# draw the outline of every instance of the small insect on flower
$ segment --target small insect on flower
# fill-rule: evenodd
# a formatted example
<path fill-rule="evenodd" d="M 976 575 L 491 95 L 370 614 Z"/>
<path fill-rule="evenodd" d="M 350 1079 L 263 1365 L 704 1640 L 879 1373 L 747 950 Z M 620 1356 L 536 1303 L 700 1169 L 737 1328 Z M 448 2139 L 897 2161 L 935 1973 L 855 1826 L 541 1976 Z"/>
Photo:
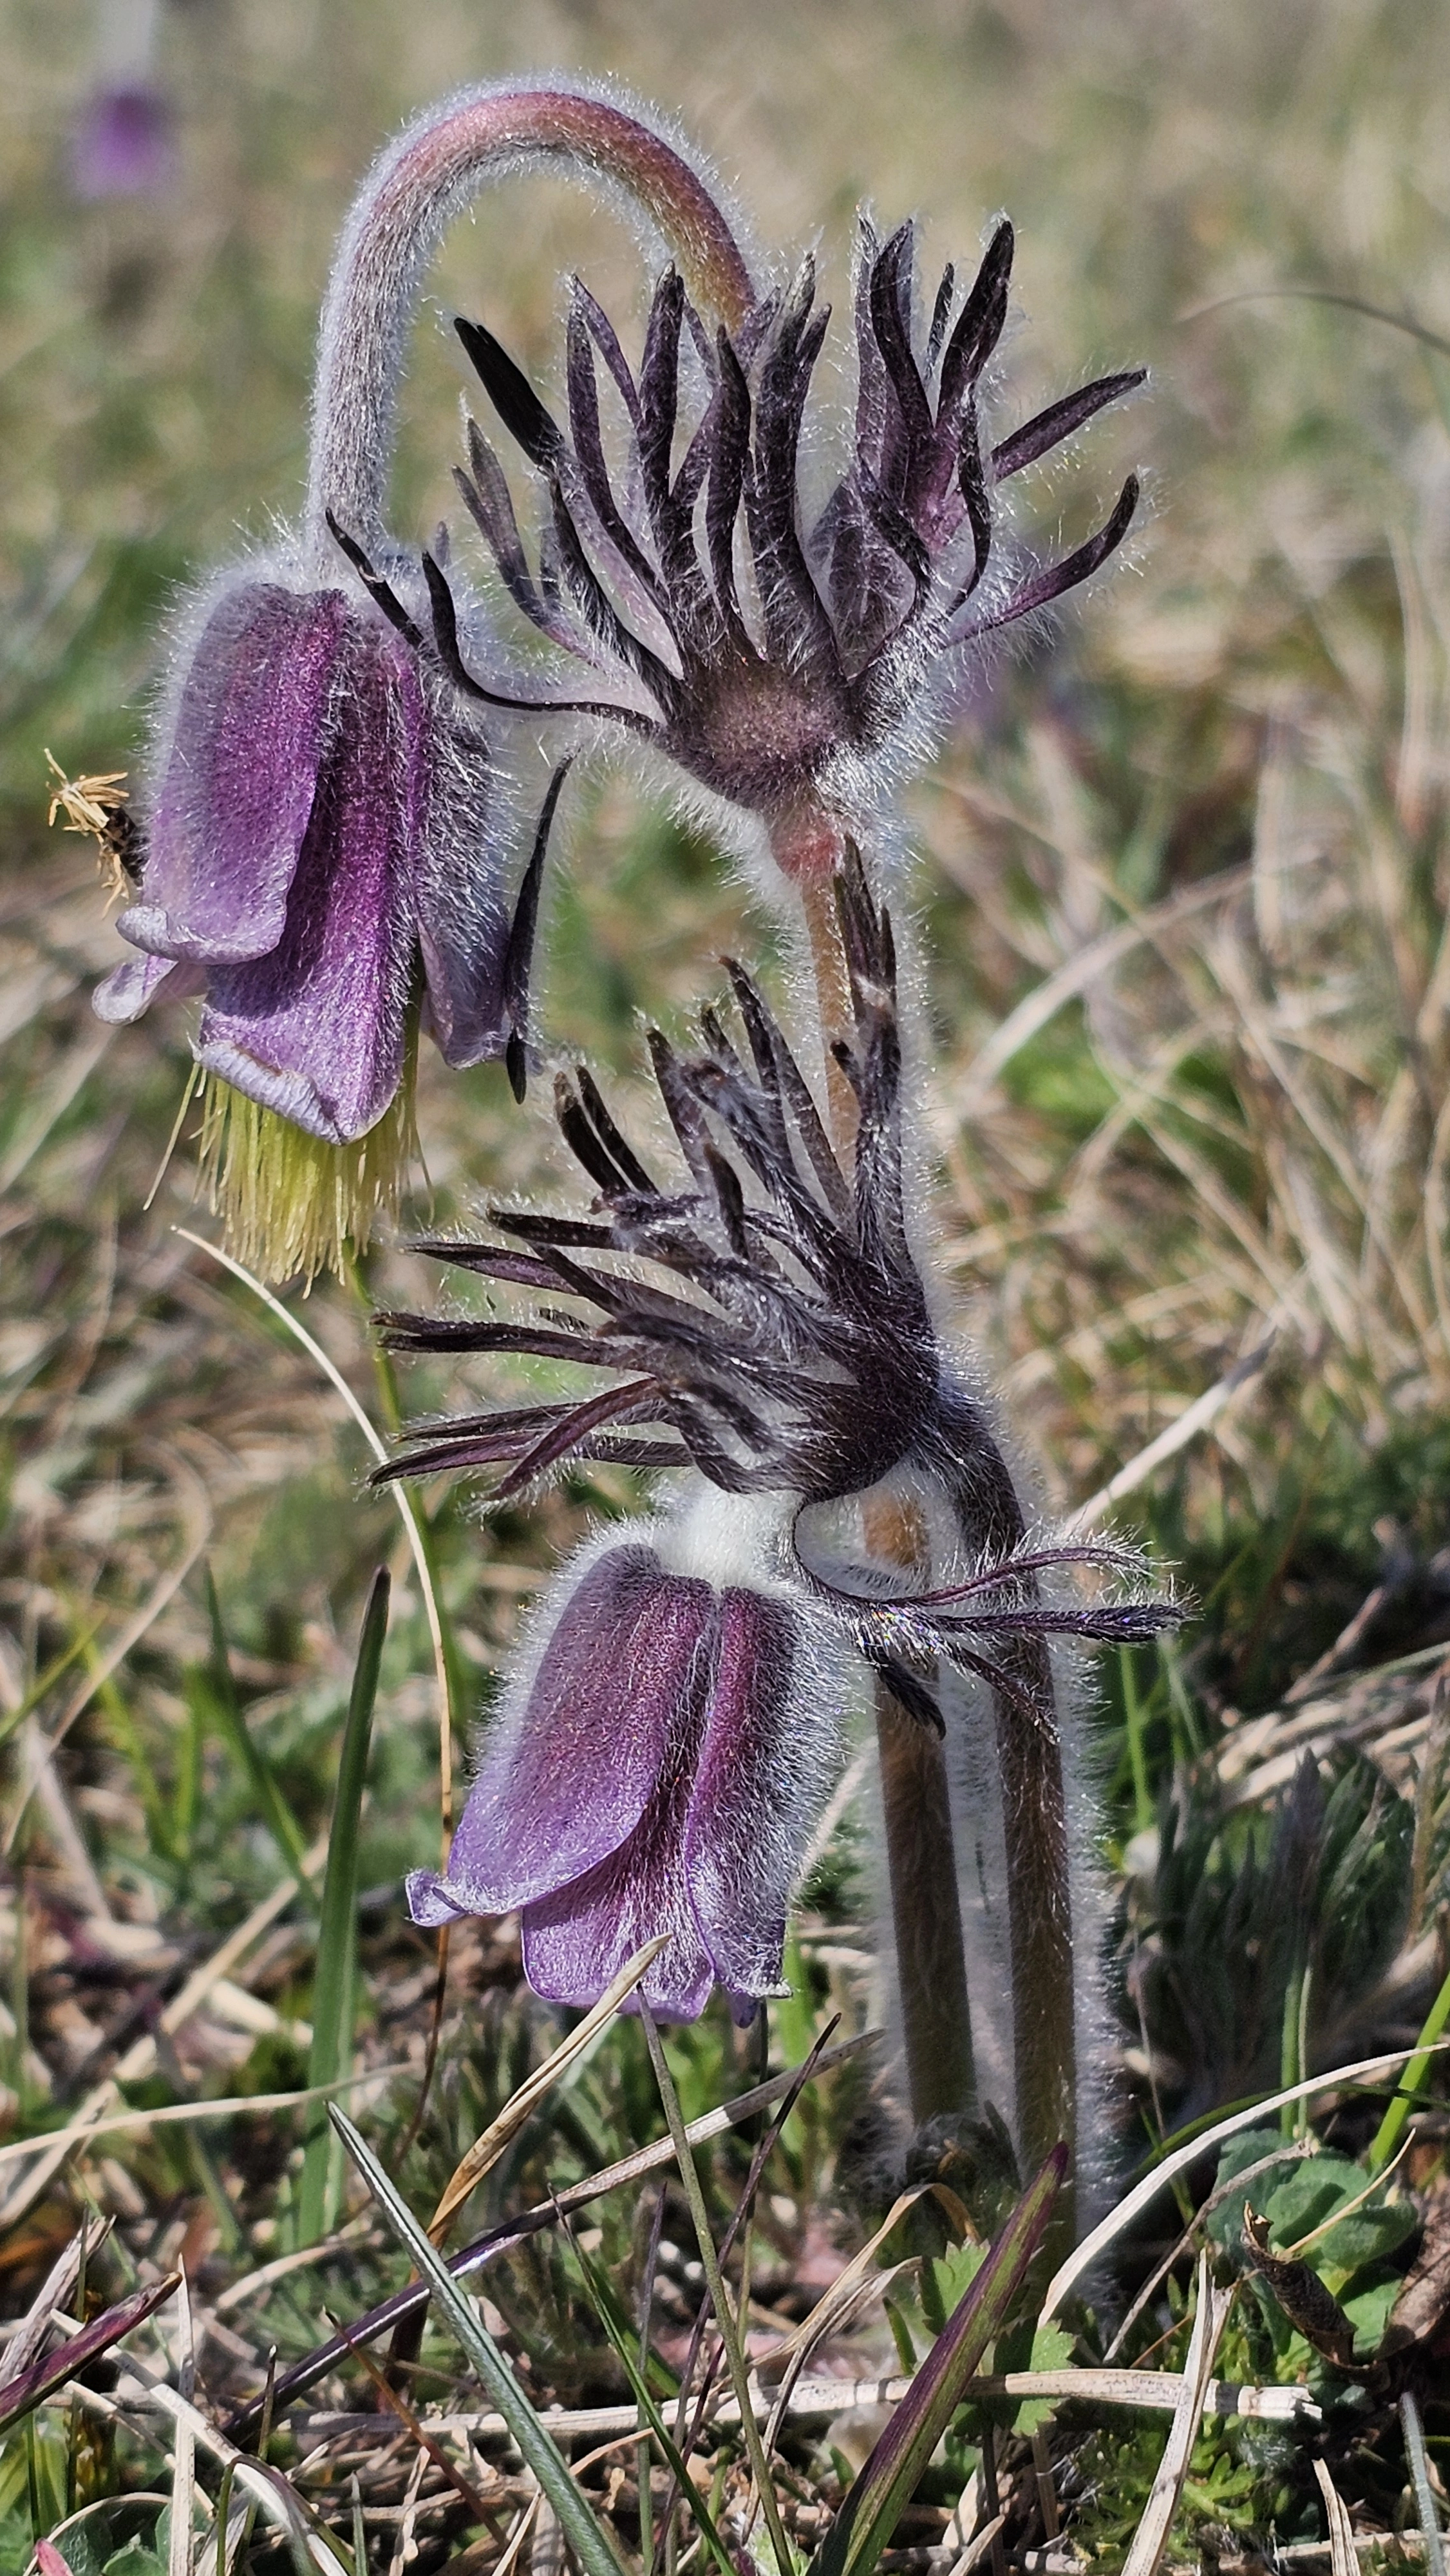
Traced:
<path fill-rule="evenodd" d="M 1000 542 L 1000 488 L 1145 379 L 1137 368 L 1085 384 L 994 444 L 983 443 L 982 382 L 1006 320 L 1014 234 L 1002 223 L 965 295 L 948 267 L 924 327 L 914 313 L 916 232 L 907 222 L 881 247 L 865 229 L 857 286 L 858 405 L 849 468 L 814 518 L 799 487 L 810 387 L 829 322 L 807 258 L 789 288 L 755 303 L 735 331 L 709 329 L 671 269 L 654 296 L 637 376 L 597 301 L 576 281 L 567 332 L 567 435 L 490 331 L 464 320 L 456 328 L 492 404 L 541 485 L 546 513 L 539 577 L 530 570 L 500 463 L 475 424 L 469 424 L 469 469 L 454 478 L 515 605 L 544 636 L 612 685 L 606 697 L 551 701 L 651 742 L 705 789 L 757 819 L 787 875 L 829 874 L 848 834 L 868 828 L 884 793 L 962 681 L 969 649 L 1084 583 L 1120 545 L 1138 502 L 1133 476 L 1098 532 L 1058 561 L 1041 565 Z M 425 555 L 437 652 L 459 690 L 485 704 L 519 703 L 468 666 L 447 571 Z M 602 425 L 599 360 L 628 428 L 622 471 L 611 471 Z"/>
<path fill-rule="evenodd" d="M 65 814 L 64 831 L 89 835 L 95 842 L 108 902 L 122 900 L 139 885 L 141 835 L 130 811 L 126 772 L 84 776 L 72 782 L 47 748 L 44 756 L 57 784 L 50 796 L 46 822 L 53 829 L 59 815 Z"/>
<path fill-rule="evenodd" d="M 593 2003 L 637 1949 L 661 1931 L 671 1936 L 642 1981 L 646 2001 L 664 2018 L 695 2019 L 718 1981 L 744 2023 L 765 1997 L 779 1993 L 787 1907 L 809 1832 L 839 1757 L 834 1674 L 800 1609 L 779 1587 L 702 1575 L 702 1544 L 687 1510 L 585 1548 L 546 1604 L 483 1755 L 443 1876 L 415 1871 L 407 1882 L 411 1913 L 423 1925 L 522 1907 L 524 1968 L 536 1993 L 569 2006 Z M 710 1498 L 708 1547 L 719 1556 L 718 1506 Z M 753 1573 L 749 1532 L 741 1527 L 746 1570 Z M 761 1516 L 733 1506 L 738 1524 Z"/>

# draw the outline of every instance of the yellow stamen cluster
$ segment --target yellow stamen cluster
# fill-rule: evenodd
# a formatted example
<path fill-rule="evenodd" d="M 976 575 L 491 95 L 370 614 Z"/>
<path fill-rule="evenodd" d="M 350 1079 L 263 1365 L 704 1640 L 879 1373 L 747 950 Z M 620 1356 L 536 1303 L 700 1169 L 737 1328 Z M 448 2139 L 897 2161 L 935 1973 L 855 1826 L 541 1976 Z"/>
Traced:
<path fill-rule="evenodd" d="M 353 1143 L 337 1146 L 304 1131 L 210 1073 L 204 1079 L 198 1160 L 212 1209 L 222 1218 L 227 1246 L 243 1264 L 269 1285 L 302 1278 L 307 1285 L 325 1268 L 345 1277 L 348 1251 L 364 1252 L 377 1225 L 397 1214 L 409 1165 L 418 1150 L 413 1106 L 415 1063 L 411 1054 L 398 1095 L 371 1130 Z"/>
<path fill-rule="evenodd" d="M 128 864 L 136 837 L 136 827 L 128 811 L 129 795 L 125 772 L 85 776 L 71 781 L 48 748 L 44 756 L 57 783 L 50 797 L 47 820 L 52 829 L 61 813 L 65 816 L 64 830 L 91 836 L 97 844 L 98 862 L 107 886 L 107 903 L 121 900 L 132 888 L 132 875 Z"/>

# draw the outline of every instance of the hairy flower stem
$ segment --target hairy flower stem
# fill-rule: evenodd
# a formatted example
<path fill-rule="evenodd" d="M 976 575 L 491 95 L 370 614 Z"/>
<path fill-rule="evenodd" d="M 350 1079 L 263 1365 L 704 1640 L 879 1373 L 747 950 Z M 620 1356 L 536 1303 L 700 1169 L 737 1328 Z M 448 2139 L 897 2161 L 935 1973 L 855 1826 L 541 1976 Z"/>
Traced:
<path fill-rule="evenodd" d="M 1063 1768 L 1050 1655 L 1044 1640 L 1025 1635 L 1000 1653 L 1015 1690 L 993 1696 L 1003 1815 L 1011 1960 L 1017 2147 L 1027 2170 L 1039 2165 L 1061 2139 L 1075 2143 L 1075 2020 L 1069 1855 Z M 946 1762 L 942 1745 L 878 1683 L 877 1724 L 885 1834 L 909 2092 L 914 2122 L 977 2110 L 968 1991 Z M 855 1099 L 840 1102 L 830 1036 L 849 1025 L 846 969 L 829 881 L 813 876 L 801 888 L 828 1074 L 834 1142 L 845 1160 L 855 1127 Z M 964 1533 L 983 1554 L 1009 1554 L 1025 1537 L 1024 1517 L 1006 1461 L 993 1443 L 973 1459 L 970 1489 L 958 1496 Z M 916 1518 L 885 1499 L 866 1508 L 865 1537 L 873 1556 L 905 1565 L 921 1562 L 925 1544 Z M 1062 2202 L 1056 2232 L 1071 2228 L 1070 2205 Z"/>
<path fill-rule="evenodd" d="M 749 271 L 715 195 L 701 176 L 663 137 L 608 98 L 544 83 L 493 87 L 463 94 L 412 124 L 382 156 L 361 194 L 342 237 L 323 312 L 314 402 L 306 533 L 308 555 L 321 575 L 333 572 L 337 555 L 326 524 L 329 510 L 360 544 L 373 549 L 383 541 L 383 511 L 405 337 L 424 267 L 451 221 L 488 181 L 524 166 L 548 161 L 604 190 L 625 193 L 664 238 L 697 305 L 734 332 L 756 301 Z"/>
<path fill-rule="evenodd" d="M 918 2127 L 937 2118 L 974 2112 L 978 2105 L 946 1763 L 940 1739 L 917 1718 L 902 1710 L 884 1680 L 876 1684 L 876 1721 L 882 1805 L 909 2096 L 913 2121 Z M 883 1543 L 875 1512 L 867 1512 L 866 1529 L 871 1555 L 909 1564 L 910 1557 Z"/>
<path fill-rule="evenodd" d="M 901 1708 L 885 1681 L 877 1681 L 876 1714 L 883 1817 L 911 2116 L 918 2127 L 939 2116 L 975 2112 L 977 2104 L 967 1979 L 946 1766 L 941 1740 Z M 856 1122 L 856 1099 L 830 1049 L 831 1034 L 850 1026 L 847 971 L 830 879 L 814 874 L 802 884 L 803 906 L 819 1011 L 833 1142 L 849 1166 Z M 922 1560 L 926 1538 L 918 1516 L 884 1499 L 865 1508 L 863 1533 L 871 1556 L 907 1567 Z"/>

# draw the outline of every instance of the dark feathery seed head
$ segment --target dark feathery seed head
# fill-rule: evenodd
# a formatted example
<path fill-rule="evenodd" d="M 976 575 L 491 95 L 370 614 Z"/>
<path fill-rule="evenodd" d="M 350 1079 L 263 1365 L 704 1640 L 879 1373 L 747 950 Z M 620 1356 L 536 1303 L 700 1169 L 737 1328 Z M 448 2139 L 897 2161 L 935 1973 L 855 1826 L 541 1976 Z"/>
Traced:
<path fill-rule="evenodd" d="M 530 567 L 500 463 L 475 424 L 457 486 L 517 607 L 546 638 L 626 694 L 543 702 L 600 716 L 650 740 L 704 787 L 764 822 L 781 865 L 796 875 L 835 864 L 853 815 L 874 802 L 873 776 L 966 647 L 1051 603 L 1094 573 L 1124 537 L 1139 493 L 1131 476 L 1107 521 L 1087 542 L 1053 565 L 1004 563 L 994 535 L 996 489 L 1144 379 L 1141 369 L 1103 377 L 1054 404 L 995 446 L 984 446 L 978 396 L 1006 318 L 1013 234 L 1001 224 L 965 297 L 947 269 L 924 333 L 914 317 L 916 234 L 908 222 L 882 246 L 864 230 L 855 315 L 858 385 L 851 464 L 806 533 L 798 469 L 811 381 L 829 320 L 807 258 L 790 287 L 758 304 L 737 334 L 709 335 L 672 269 L 656 288 L 637 376 L 600 306 L 576 281 L 567 334 L 567 430 L 555 421 L 506 351 L 482 325 L 460 320 L 458 335 L 498 415 L 543 488 L 546 516 L 537 575 Z M 476 699 L 515 705 L 467 667 L 445 574 L 428 564 L 436 650 L 457 688 Z M 601 422 L 600 361 L 628 420 L 630 458 L 622 477 L 610 469 Z"/>
<path fill-rule="evenodd" d="M 600 1393 L 458 1417 L 424 1434 L 374 1479 L 485 1467 L 504 1470 L 494 1498 L 507 1499 L 568 1458 L 659 1469 L 692 1467 L 724 1494 L 779 1496 L 785 1515 L 788 1578 L 836 1621 L 918 1715 L 935 1718 L 927 1678 L 940 1654 L 1011 1691 L 1011 1640 L 1060 1632 L 1129 1642 L 1180 1617 L 1173 1603 L 1145 1595 L 1140 1562 L 1110 1542 L 1031 1545 L 991 1423 L 938 1344 L 908 1233 L 904 1195 L 895 955 L 889 914 L 874 901 L 852 844 L 836 882 L 853 1028 L 834 1048 L 858 1108 L 853 1174 L 848 1181 L 796 1058 L 751 977 L 727 960 L 744 1036 L 742 1054 L 712 1010 L 702 1014 L 702 1051 L 684 1055 L 652 1032 L 653 1073 L 688 1175 L 684 1187 L 661 1185 L 632 1150 L 584 1067 L 555 1087 L 560 1132 L 597 1192 L 587 1217 L 498 1210 L 493 1221 L 506 1242 L 427 1241 L 422 1251 L 547 1300 L 524 1322 L 388 1314 L 379 1319 L 390 1347 L 416 1352 L 511 1352 L 572 1361 L 609 1377 Z M 936 1591 L 896 1568 L 819 1564 L 803 1523 L 812 1508 L 862 1495 L 905 1467 L 946 1499 L 966 1577 Z M 1084 1608 L 1043 1602 L 1039 1577 L 1069 1564 L 1128 1579 L 1131 1596 Z"/>

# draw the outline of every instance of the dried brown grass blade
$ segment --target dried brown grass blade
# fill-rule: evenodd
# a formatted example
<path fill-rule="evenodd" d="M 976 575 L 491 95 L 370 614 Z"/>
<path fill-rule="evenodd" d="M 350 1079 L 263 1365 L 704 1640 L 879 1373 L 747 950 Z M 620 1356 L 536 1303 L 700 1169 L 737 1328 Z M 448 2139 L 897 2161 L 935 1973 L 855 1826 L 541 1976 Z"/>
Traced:
<path fill-rule="evenodd" d="M 1358 2576 L 1358 2562 L 1349 2512 L 1334 2485 L 1324 2460 L 1316 2458 L 1312 2464 L 1325 2506 L 1332 2576 Z"/>
<path fill-rule="evenodd" d="M 1073 1513 L 1067 1526 L 1070 1533 L 1085 1530 L 1094 1525 L 1119 1499 L 1138 1489 L 1160 1466 L 1212 1426 L 1263 1367 L 1272 1349 L 1272 1339 L 1266 1339 L 1230 1369 L 1173 1423 L 1114 1474 L 1110 1481 Z"/>
<path fill-rule="evenodd" d="M 962 2401 L 1071 2402 L 1172 2415 L 1181 2399 L 1183 2382 L 1181 2373 L 1113 2368 L 1072 2368 L 979 2375 L 966 2383 Z M 1220 2418 L 1254 2421 L 1318 2423 L 1322 2413 L 1307 2387 L 1281 2384 L 1255 2385 L 1209 2379 L 1201 2412 Z M 826 2419 L 849 2410 L 900 2404 L 912 2388 L 911 2376 L 900 2375 L 887 2379 L 802 2378 L 791 2393 L 786 2412 L 794 2420 Z M 540 2417 L 556 2440 L 609 2440 L 611 2436 L 639 2435 L 638 2407 L 622 2404 L 609 2407 L 547 2410 Z M 314 2443 L 341 2436 L 393 2438 L 375 2415 L 321 2410 L 291 2417 L 294 2433 Z M 493 2413 L 439 2415 L 425 2419 L 432 2434 L 468 2435 L 480 2441 L 501 2439 L 508 2430 L 503 2417 Z M 729 2393 L 712 2398 L 706 2410 L 709 2424 L 726 2431 L 738 2422 L 738 2407 Z M 771 2393 L 757 2390 L 753 2399 L 757 2420 L 767 2419 Z"/>
<path fill-rule="evenodd" d="M 1202 2255 L 1198 2266 L 1197 2309 L 1178 2402 L 1161 2463 L 1123 2571 L 1123 2576 L 1156 2576 L 1167 2546 L 1170 2530 L 1179 2506 L 1203 2412 L 1214 2357 L 1236 2293 L 1236 2283 L 1221 2291 L 1213 2285 L 1207 2255 Z"/>

